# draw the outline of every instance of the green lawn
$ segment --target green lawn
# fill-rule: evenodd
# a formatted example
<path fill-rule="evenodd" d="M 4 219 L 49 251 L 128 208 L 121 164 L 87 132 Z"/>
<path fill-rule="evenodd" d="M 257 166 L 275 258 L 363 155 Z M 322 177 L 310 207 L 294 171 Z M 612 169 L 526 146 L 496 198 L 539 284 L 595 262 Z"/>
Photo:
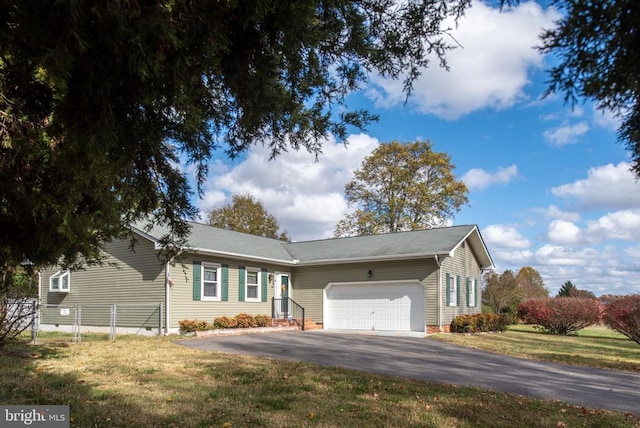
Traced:
<path fill-rule="evenodd" d="M 640 416 L 583 408 L 552 401 L 544 401 L 478 389 L 434 384 L 335 368 L 326 368 L 310 363 L 300 363 L 199 351 L 182 347 L 163 337 L 149 338 L 120 335 L 116 341 L 87 340 L 80 344 L 57 342 L 48 344 L 12 346 L 9 352 L 0 353 L 0 404 L 70 404 L 73 427 L 457 427 L 640 427 Z M 494 337 L 515 335 L 522 341 L 537 341 L 544 336 L 529 332 L 511 331 Z M 587 341 L 601 341 L 601 338 L 586 337 Z M 622 345 L 625 341 L 613 338 L 618 343 Z"/>
<path fill-rule="evenodd" d="M 640 345 L 612 330 L 602 326 L 592 327 L 581 330 L 575 335 L 566 336 L 545 334 L 540 332 L 530 325 L 513 325 L 505 333 L 459 334 L 439 334 L 430 336 L 430 339 L 445 341 L 451 343 L 484 350 L 528 358 L 603 368 L 634 371 L 640 371 Z"/>

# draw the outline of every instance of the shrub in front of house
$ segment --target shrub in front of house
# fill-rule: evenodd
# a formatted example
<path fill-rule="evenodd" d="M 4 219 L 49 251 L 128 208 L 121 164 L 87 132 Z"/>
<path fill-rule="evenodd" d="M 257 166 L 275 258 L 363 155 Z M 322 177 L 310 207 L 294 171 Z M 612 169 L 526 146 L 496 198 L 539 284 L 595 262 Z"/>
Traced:
<path fill-rule="evenodd" d="M 254 318 L 257 325 L 257 327 L 270 327 L 272 324 L 272 319 L 270 316 L 266 315 L 256 315 Z"/>
<path fill-rule="evenodd" d="M 543 300 L 525 305 L 521 304 L 519 308 L 519 314 L 530 323 L 535 324 L 538 329 L 546 333 L 552 334 L 565 335 L 570 334 L 594 324 L 599 323 L 602 317 L 602 305 L 599 301 L 595 299 L 572 297 L 555 297 L 545 301 Z"/>
<path fill-rule="evenodd" d="M 197 331 L 204 331 L 212 329 L 213 325 L 203 320 L 180 320 L 179 323 L 180 329 L 182 332 L 189 333 Z"/>
<path fill-rule="evenodd" d="M 257 324 L 255 318 L 251 315 L 246 313 L 237 314 L 234 318 L 236 322 L 236 327 L 239 328 L 253 328 L 257 327 Z"/>
<path fill-rule="evenodd" d="M 502 316 L 494 314 L 490 314 L 480 313 L 481 314 L 469 315 L 462 315 L 455 317 L 450 326 L 450 331 L 454 333 L 472 333 L 481 332 L 504 331 L 509 323 L 511 318 L 507 313 L 506 316 Z"/>
<path fill-rule="evenodd" d="M 618 298 L 607 304 L 604 310 L 603 319 L 604 323 L 610 328 L 626 336 L 640 345 L 640 295 L 636 294 Z"/>
<path fill-rule="evenodd" d="M 217 317 L 214 319 L 213 326 L 215 329 L 219 329 L 234 328 L 238 327 L 236 319 L 225 316 L 220 316 L 222 317 Z"/>

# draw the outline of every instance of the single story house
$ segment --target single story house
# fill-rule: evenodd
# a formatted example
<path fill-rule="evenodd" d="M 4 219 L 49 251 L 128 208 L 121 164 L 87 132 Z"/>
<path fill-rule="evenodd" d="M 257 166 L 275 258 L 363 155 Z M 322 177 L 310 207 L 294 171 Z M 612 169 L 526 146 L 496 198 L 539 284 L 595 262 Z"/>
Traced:
<path fill-rule="evenodd" d="M 128 304 L 159 303 L 162 334 L 179 333 L 179 320 L 212 320 L 220 316 L 234 316 L 241 313 L 288 316 L 289 303 L 305 308 L 305 317 L 325 329 L 384 330 L 403 330 L 429 333 L 448 330 L 451 321 L 458 315 L 479 313 L 481 309 L 481 280 L 483 271 L 493 269 L 493 263 L 476 224 L 377 235 L 298 242 L 287 242 L 255 236 L 191 222 L 192 229 L 186 246 L 171 260 L 165 260 L 161 239 L 168 231 L 158 226 L 148 231 L 141 227 L 132 227 L 136 242 L 132 251 L 129 239 L 110 242 L 105 245 L 105 264 L 75 271 L 50 267 L 41 273 L 40 296 L 42 304 L 66 306 L 107 303 Z"/>

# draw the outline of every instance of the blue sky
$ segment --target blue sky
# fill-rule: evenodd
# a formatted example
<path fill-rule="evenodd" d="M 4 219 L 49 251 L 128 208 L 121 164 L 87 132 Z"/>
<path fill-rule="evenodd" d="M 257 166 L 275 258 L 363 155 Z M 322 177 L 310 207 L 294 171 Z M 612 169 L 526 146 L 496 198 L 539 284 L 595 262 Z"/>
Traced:
<path fill-rule="evenodd" d="M 559 16 L 557 12 L 531 1 L 501 12 L 477 1 L 451 33 L 462 46 L 448 54 L 449 72 L 433 64 L 421 77 L 409 102 L 405 105 L 400 82 L 370 76 L 370 84 L 347 100 L 351 108 L 367 108 L 381 117 L 364 132 L 350 135 L 347 147 L 330 138 L 325 143 L 318 163 L 308 152 L 290 152 L 269 163 L 267 151 L 259 144 L 234 163 L 222 156 L 212 161 L 204 197 L 193 202 L 203 211 L 229 203 L 232 194 L 249 193 L 261 201 L 294 241 L 328 238 L 347 209 L 343 189 L 361 163 L 380 143 L 395 140 L 409 142 L 419 139 L 432 141 L 434 151 L 447 152 L 456 166 L 455 175 L 469 187 L 469 201 L 450 223 L 478 225 L 498 272 L 530 265 L 539 271 L 552 295 L 567 281 L 598 295 L 640 293 L 640 185 L 629 171 L 629 154 L 616 140 L 617 121 L 611 114 L 603 114 L 588 103 L 571 107 L 564 104 L 561 95 L 541 99 L 552 57 L 542 56 L 534 47 L 543 28 L 550 28 Z"/>

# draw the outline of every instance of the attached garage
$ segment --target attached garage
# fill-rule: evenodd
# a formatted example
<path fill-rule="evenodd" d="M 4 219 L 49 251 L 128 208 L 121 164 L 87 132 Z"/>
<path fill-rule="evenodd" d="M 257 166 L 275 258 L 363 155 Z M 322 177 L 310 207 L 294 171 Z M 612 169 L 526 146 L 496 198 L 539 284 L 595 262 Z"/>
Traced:
<path fill-rule="evenodd" d="M 422 284 L 417 281 L 338 283 L 329 283 L 324 291 L 324 302 L 323 309 L 324 329 L 369 330 L 425 331 L 425 290 Z"/>

